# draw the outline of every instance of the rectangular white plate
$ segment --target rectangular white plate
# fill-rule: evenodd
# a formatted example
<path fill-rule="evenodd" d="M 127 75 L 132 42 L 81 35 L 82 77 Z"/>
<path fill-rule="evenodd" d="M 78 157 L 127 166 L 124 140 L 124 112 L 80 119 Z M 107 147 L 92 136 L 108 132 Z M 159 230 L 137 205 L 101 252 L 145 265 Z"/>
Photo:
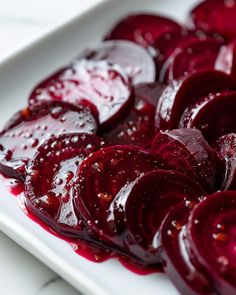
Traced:
<path fill-rule="evenodd" d="M 43 78 L 71 60 L 83 49 L 90 45 L 95 45 L 110 28 L 116 20 L 132 11 L 150 11 L 168 15 L 182 21 L 186 18 L 188 9 L 195 4 L 197 0 L 130 0 L 108 1 L 98 0 L 99 3 L 91 8 L 86 12 L 52 30 L 38 40 L 0 62 L 0 106 L 1 110 L 0 125 L 2 126 L 13 113 L 27 104 L 27 97 L 33 86 Z M 111 260 L 101 264 L 92 263 L 74 253 L 68 244 L 50 234 L 28 218 L 17 205 L 16 198 L 11 195 L 1 183 L 0 186 L 0 227 L 2 231 L 51 268 L 74 286 L 85 294 L 108 295 L 128 295 L 132 294 L 163 295 L 174 295 L 178 293 L 164 274 L 155 274 L 147 276 L 139 276 L 127 270 L 116 261 Z"/>

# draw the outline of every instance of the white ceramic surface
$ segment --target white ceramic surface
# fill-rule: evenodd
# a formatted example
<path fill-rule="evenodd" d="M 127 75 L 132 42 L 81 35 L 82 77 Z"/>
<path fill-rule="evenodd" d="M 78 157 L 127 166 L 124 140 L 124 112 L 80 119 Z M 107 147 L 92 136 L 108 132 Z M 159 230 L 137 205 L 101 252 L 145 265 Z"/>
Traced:
<path fill-rule="evenodd" d="M 77 55 L 79 51 L 89 45 L 96 44 L 116 20 L 121 16 L 135 10 L 163 13 L 176 18 L 181 21 L 185 18 L 187 10 L 197 1 L 193 0 L 145 0 L 134 0 L 104 1 L 100 0 L 101 4 L 87 12 L 62 25 L 57 29 L 53 29 L 38 41 L 33 43 L 22 51 L 9 56 L 0 62 L 0 84 L 1 94 L 0 98 L 1 108 L 0 125 L 2 126 L 9 116 L 27 103 L 27 96 L 35 83 Z M 4 185 L 0 183 L 0 229 L 10 237 L 68 281 L 77 289 L 82 290 L 85 294 L 110 295 L 147 294 L 174 295 L 178 293 L 164 274 L 155 274 L 147 276 L 139 276 L 127 270 L 116 261 L 112 260 L 101 264 L 95 264 L 75 254 L 65 242 L 51 235 L 29 219 L 25 215 L 17 205 L 16 198 L 9 194 Z"/>

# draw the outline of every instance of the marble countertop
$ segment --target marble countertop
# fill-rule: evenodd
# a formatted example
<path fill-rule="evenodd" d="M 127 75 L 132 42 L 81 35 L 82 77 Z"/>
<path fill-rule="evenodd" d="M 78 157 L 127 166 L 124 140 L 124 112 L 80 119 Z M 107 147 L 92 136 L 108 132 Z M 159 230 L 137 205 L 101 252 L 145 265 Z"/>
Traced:
<path fill-rule="evenodd" d="M 80 11 L 86 9 L 91 3 L 95 3 L 96 0 L 19 0 L 0 0 L 0 60 L 9 52 L 35 38 L 43 32 L 65 19 L 75 16 Z M 0 251 L 1 255 L 0 280 L 0 294 L 17 295 L 79 295 L 80 293 L 73 288 L 57 275 L 20 247 L 0 232 Z"/>

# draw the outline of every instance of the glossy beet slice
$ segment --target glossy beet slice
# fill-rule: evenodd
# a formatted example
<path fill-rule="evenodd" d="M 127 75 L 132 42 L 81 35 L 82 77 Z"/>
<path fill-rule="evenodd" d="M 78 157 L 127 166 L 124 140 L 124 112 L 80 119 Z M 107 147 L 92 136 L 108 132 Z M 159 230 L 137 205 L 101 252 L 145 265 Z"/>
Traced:
<path fill-rule="evenodd" d="M 159 86 L 155 87 L 146 85 L 138 87 L 135 91 L 136 95 L 135 100 L 135 104 L 130 111 L 123 120 L 121 120 L 119 124 L 109 131 L 102 134 L 102 135 L 107 143 L 113 145 L 119 144 L 130 145 L 134 145 L 146 148 L 150 147 L 152 141 L 155 135 L 155 115 L 156 109 L 155 105 L 159 98 L 161 90 Z M 143 93 L 144 89 L 146 89 L 146 94 Z"/>
<path fill-rule="evenodd" d="M 156 82 L 149 84 L 141 84 L 135 87 L 135 103 L 129 112 L 123 120 L 121 120 L 119 124 L 109 131 L 102 134 L 102 135 L 107 143 L 112 145 L 119 144 L 130 145 L 134 145 L 146 148 L 150 147 L 152 141 L 154 137 L 156 132 L 155 127 L 155 116 L 156 106 L 161 94 L 166 86 L 162 84 Z"/>
<path fill-rule="evenodd" d="M 93 152 L 101 148 L 104 143 L 100 138 L 94 135 L 82 133 L 73 133 L 69 134 L 64 134 L 57 137 L 52 137 L 39 147 L 35 155 L 28 168 L 25 184 L 26 204 L 27 209 L 44 222 L 46 223 L 55 231 L 66 236 L 79 237 L 88 236 L 79 215 L 75 214 L 73 206 L 73 195 L 71 191 L 73 188 L 71 181 L 75 175 L 83 159 Z"/>
<path fill-rule="evenodd" d="M 227 0 L 206 0 L 201 3 L 194 8 L 190 13 L 188 21 L 188 26 L 191 28 L 198 29 L 202 30 L 206 32 L 217 32 L 226 37 L 227 38 L 232 39 L 236 38 L 235 18 L 236 14 L 236 6 L 235 1 Z"/>
<path fill-rule="evenodd" d="M 160 98 L 161 95 L 166 87 L 166 85 L 158 82 L 153 82 L 155 83 L 143 83 L 138 85 L 134 88 L 135 96 L 141 99 L 143 99 L 147 101 L 151 104 L 156 107 Z"/>
<path fill-rule="evenodd" d="M 213 70 L 206 70 L 195 73 L 190 76 L 180 80 L 174 81 L 165 89 L 160 98 L 159 102 L 157 106 L 156 117 L 156 127 L 159 129 L 170 129 L 177 128 L 182 115 L 186 108 L 192 105 L 198 101 L 198 100 L 212 92 L 220 92 L 228 90 L 236 90 L 236 81 L 233 77 L 221 72 Z"/>
<path fill-rule="evenodd" d="M 125 225 L 125 231 L 121 237 L 125 248 L 135 257 L 139 259 L 145 264 L 155 264 L 161 262 L 159 254 L 159 245 L 157 245 L 155 237 L 159 234 L 160 227 L 163 220 L 169 212 L 175 205 L 184 200 L 189 201 L 194 200 L 198 200 L 199 197 L 205 194 L 202 188 L 190 178 L 175 171 L 169 171 L 160 170 L 148 173 L 141 177 L 130 187 L 126 186 L 125 191 L 119 193 L 111 207 L 115 221 L 120 228 L 123 222 Z"/>
<path fill-rule="evenodd" d="M 160 234 L 160 241 L 161 257 L 163 261 L 164 269 L 165 272 L 174 284 L 181 294 L 186 295 L 215 294 L 204 275 L 198 271 L 191 261 L 185 245 L 185 231 L 189 216 L 196 203 L 192 201 L 193 202 L 183 202 L 178 204 L 168 215 L 165 219 L 161 227 Z"/>
<path fill-rule="evenodd" d="M 142 151 L 138 148 L 129 146 L 111 146 L 94 153 L 84 161 L 81 163 L 74 185 L 74 202 L 76 210 L 82 215 L 89 231 L 96 232 L 98 239 L 105 240 L 117 239 L 117 230 L 113 220 L 108 220 L 109 212 L 108 212 L 110 205 L 121 189 L 127 186 L 138 178 L 141 174 L 158 169 L 164 165 L 159 161 L 157 157 L 148 154 L 148 152 Z"/>
<path fill-rule="evenodd" d="M 236 270 L 235 242 L 236 222 L 236 192 L 232 191 L 227 192 L 220 192 L 210 196 L 205 200 L 195 207 L 190 217 L 187 228 L 187 237 L 189 250 L 192 260 L 198 263 L 198 268 L 205 272 L 208 277 L 210 282 L 214 285 L 218 292 L 223 295 L 233 295 L 236 291 L 235 268 Z"/>
<path fill-rule="evenodd" d="M 78 105 L 77 107 L 67 103 L 54 101 L 45 101 L 21 110 L 14 115 L 5 126 L 3 130 L 0 134 L 0 172 L 6 176 L 12 177 L 23 178 L 25 173 L 25 167 L 29 159 L 31 159 L 35 152 L 38 146 L 42 144 L 47 139 L 54 135 L 76 132 L 96 133 L 97 127 L 96 122 L 89 109 Z"/>
<path fill-rule="evenodd" d="M 126 73 L 131 80 L 133 85 L 141 83 L 150 83 L 156 81 L 156 69 L 154 61 L 152 57 L 147 50 L 140 46 L 132 42 L 127 41 L 123 40 L 116 40 L 112 41 L 107 41 L 103 43 L 95 49 L 87 49 L 83 54 L 82 52 L 82 57 L 97 61 L 101 60 L 105 60 L 110 63 L 120 65 L 121 67 Z"/>
<path fill-rule="evenodd" d="M 233 41 L 233 42 L 227 45 L 223 46 L 222 47 L 220 51 L 216 61 L 215 66 L 216 69 L 224 72 L 231 75 L 236 76 L 236 40 Z"/>
<path fill-rule="evenodd" d="M 223 44 L 224 43 L 220 41 L 215 39 L 210 39 L 203 40 L 195 40 L 187 43 L 183 46 L 177 47 L 170 57 L 166 61 L 161 70 L 159 80 L 163 82 L 169 83 L 171 81 L 176 80 L 200 70 L 214 69 L 216 59 L 218 55 L 220 49 Z"/>
<path fill-rule="evenodd" d="M 99 121 L 101 126 L 104 127 L 115 124 L 129 107 L 132 102 L 132 89 L 128 78 L 123 71 L 118 65 L 111 65 L 104 61 L 89 61 L 84 59 L 75 61 L 72 65 L 59 71 L 35 87 L 29 99 L 30 104 L 43 100 L 55 100 L 66 101 L 77 105 L 81 103 L 92 104 L 97 108 L 99 115 Z"/>
<path fill-rule="evenodd" d="M 223 135 L 236 132 L 236 118 L 235 114 L 236 106 L 236 91 L 227 91 L 221 93 L 211 94 L 201 100 L 191 107 L 187 109 L 184 113 L 180 123 L 181 127 L 192 128 L 194 127 L 200 129 L 207 141 L 211 144 L 215 143 L 217 139 Z"/>
<path fill-rule="evenodd" d="M 207 39 L 217 40 L 223 42 L 224 42 L 224 38 L 223 38 L 218 34 L 206 34 L 205 32 L 197 30 L 191 30 L 181 29 L 183 30 L 179 30 L 166 33 L 157 38 L 155 42 L 154 47 L 156 51 L 156 56 L 155 60 L 157 65 L 157 70 L 158 68 L 159 72 L 162 67 L 162 66 L 166 61 L 173 53 L 176 49 L 176 48 L 180 48 L 184 46 L 188 43 L 194 41 L 203 41 Z"/>
<path fill-rule="evenodd" d="M 219 155 L 224 162 L 225 164 L 225 169 L 223 173 L 223 181 L 222 185 L 221 190 L 236 190 L 236 135 L 235 133 L 231 133 L 223 136 L 219 138 L 217 142 L 214 144 L 214 148 L 218 151 Z"/>
<path fill-rule="evenodd" d="M 181 30 L 181 26 L 172 20 L 164 17 L 150 14 L 137 14 L 133 15 L 130 15 L 124 18 L 117 23 L 111 31 L 105 38 L 107 40 L 113 40 L 120 39 L 129 40 L 139 44 L 145 47 L 152 45 L 158 37 L 164 33 L 170 32 L 174 30 Z"/>
<path fill-rule="evenodd" d="M 215 152 L 208 144 L 198 129 L 178 129 L 177 130 L 167 131 L 160 131 L 156 136 L 152 144 L 151 152 L 156 155 L 164 159 L 173 169 L 191 177 L 203 186 L 207 192 L 213 192 L 217 187 L 217 169 L 219 166 L 219 160 Z"/>

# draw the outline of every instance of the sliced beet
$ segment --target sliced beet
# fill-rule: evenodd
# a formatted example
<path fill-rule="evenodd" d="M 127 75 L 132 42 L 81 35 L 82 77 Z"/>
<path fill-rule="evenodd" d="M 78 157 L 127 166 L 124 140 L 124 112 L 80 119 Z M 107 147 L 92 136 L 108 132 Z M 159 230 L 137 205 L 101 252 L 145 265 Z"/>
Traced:
<path fill-rule="evenodd" d="M 188 21 L 188 26 L 192 29 L 198 29 L 202 30 L 206 32 L 217 32 L 222 35 L 229 39 L 233 39 L 236 38 L 235 18 L 236 16 L 236 4 L 234 0 L 207 0 L 202 2 L 193 9 L 190 13 Z"/>
<path fill-rule="evenodd" d="M 26 164 L 33 156 L 38 146 L 42 144 L 47 139 L 54 135 L 76 132 L 96 133 L 97 127 L 96 121 L 92 115 L 89 109 L 81 106 L 75 106 L 68 103 L 56 101 L 45 101 L 21 110 L 14 115 L 5 126 L 3 130 L 0 134 L 0 172 L 6 176 L 20 178 L 24 178 Z"/>
<path fill-rule="evenodd" d="M 218 55 L 220 49 L 223 44 L 223 42 L 216 39 L 208 38 L 204 40 L 196 40 L 188 42 L 181 46 L 177 47 L 170 57 L 166 61 L 161 70 L 159 80 L 163 82 L 169 83 L 171 81 L 176 80 L 200 70 L 214 69 L 216 59 Z"/>
<path fill-rule="evenodd" d="M 236 270 L 236 256 L 235 252 L 236 226 L 236 192 L 232 191 L 226 192 L 219 192 L 207 197 L 204 201 L 197 205 L 191 214 L 190 217 L 187 228 L 187 238 L 189 250 L 191 256 L 191 260 L 194 261 L 198 268 L 207 276 L 210 283 L 215 286 L 219 294 L 226 295 L 234 295 L 236 292 Z"/>
<path fill-rule="evenodd" d="M 92 104 L 97 108 L 99 115 L 99 121 L 102 128 L 115 124 L 129 107 L 132 102 L 132 88 L 128 78 L 122 69 L 117 65 L 113 65 L 109 64 L 105 61 L 91 61 L 83 59 L 85 60 L 76 60 L 72 65 L 59 71 L 35 87 L 29 98 L 29 103 L 33 104 L 38 101 L 45 100 L 53 100 L 66 101 L 77 105 L 81 103 Z"/>
<path fill-rule="evenodd" d="M 152 141 L 155 135 L 155 115 L 156 109 L 154 105 L 149 103 L 146 99 L 139 96 L 136 96 L 135 100 L 135 104 L 127 115 L 124 119 L 120 121 L 120 123 L 109 131 L 102 134 L 106 142 L 110 145 L 122 144 L 127 145 L 134 145 L 146 148 L 150 147 Z"/>
<path fill-rule="evenodd" d="M 236 190 L 236 135 L 235 133 L 231 133 L 220 137 L 213 147 L 218 151 L 219 155 L 224 162 L 225 164 L 225 168 L 223 172 L 223 180 L 221 190 Z"/>
<path fill-rule="evenodd" d="M 157 106 L 156 117 L 156 127 L 159 129 L 170 129 L 177 128 L 182 115 L 186 108 L 192 105 L 198 101 L 198 100 L 212 92 L 220 92 L 228 90 L 236 90 L 236 81 L 233 77 L 219 71 L 211 70 L 206 70 L 204 71 L 200 71 L 191 75 L 180 80 L 174 81 L 164 90 L 160 98 L 159 102 Z"/>
<path fill-rule="evenodd" d="M 183 202 L 178 204 L 168 215 L 165 219 L 161 227 L 160 233 L 161 255 L 163 262 L 165 272 L 174 284 L 181 294 L 186 295 L 195 295 L 212 294 L 216 294 L 213 290 L 208 281 L 201 272 L 198 271 L 191 261 L 185 245 L 185 231 L 189 216 L 191 211 L 195 207 L 196 203 L 192 201 L 193 202 Z"/>
<path fill-rule="evenodd" d="M 202 99 L 194 105 L 188 108 L 184 113 L 180 122 L 180 126 L 188 128 L 198 128 L 203 134 L 207 141 L 211 144 L 215 143 L 217 139 L 223 135 L 236 132 L 236 118 L 235 114 L 236 106 L 236 91 L 226 91 L 220 93 L 210 94 L 206 97 Z"/>
<path fill-rule="evenodd" d="M 223 38 L 218 34 L 206 34 L 205 32 L 197 30 L 190 30 L 182 29 L 181 31 L 179 30 L 166 33 L 157 38 L 155 42 L 154 47 L 156 51 L 156 56 L 155 60 L 157 65 L 157 70 L 158 68 L 159 72 L 163 65 L 166 61 L 173 53 L 176 49 L 176 48 L 180 48 L 184 46 L 188 43 L 194 41 L 203 41 L 207 39 L 211 39 L 216 40 L 223 42 L 224 42 L 224 38 Z"/>
<path fill-rule="evenodd" d="M 55 231 L 66 236 L 77 237 L 86 237 L 87 233 L 79 215 L 74 213 L 73 202 L 73 196 L 71 192 L 73 188 L 72 181 L 83 159 L 87 157 L 91 153 L 101 148 L 104 143 L 100 138 L 95 135 L 82 133 L 73 133 L 69 134 L 64 134 L 57 137 L 53 137 L 46 141 L 38 149 L 33 159 L 30 163 L 27 173 L 25 184 L 26 205 L 27 209 L 40 219 L 51 227 Z"/>
<path fill-rule="evenodd" d="M 145 264 L 156 264 L 161 262 L 159 254 L 159 246 L 156 242 L 156 237 L 159 233 L 160 227 L 163 220 L 173 207 L 184 200 L 189 201 L 196 200 L 205 194 L 201 186 L 188 177 L 175 171 L 169 171 L 160 170 L 148 173 L 141 177 L 134 183 L 130 186 L 126 186 L 125 191 L 121 191 L 112 204 L 111 209 L 116 223 L 120 228 L 123 222 L 125 230 L 121 238 L 124 246 L 123 247 L 135 257 L 141 260 Z"/>
<path fill-rule="evenodd" d="M 155 127 L 155 116 L 156 106 L 161 94 L 166 86 L 162 84 L 156 82 L 149 84 L 141 84 L 135 87 L 135 104 L 123 120 L 121 120 L 119 124 L 107 132 L 103 133 L 102 135 L 108 144 L 114 144 L 134 145 L 139 146 L 145 148 L 149 148 L 154 137 L 156 132 Z"/>
<path fill-rule="evenodd" d="M 220 51 L 215 64 L 215 68 L 218 70 L 225 72 L 226 74 L 230 74 L 234 76 L 236 76 L 236 40 L 233 41 L 233 42 L 227 45 L 223 46 L 222 47 Z"/>
<path fill-rule="evenodd" d="M 162 34 L 176 30 L 181 30 L 181 26 L 172 20 L 161 16 L 149 14 L 133 14 L 135 15 L 130 15 L 120 20 L 113 28 L 110 32 L 105 38 L 105 40 L 115 40 L 119 39 L 124 40 L 129 40 L 139 44 L 145 47 L 147 47 L 154 44 L 155 40 Z"/>
<path fill-rule="evenodd" d="M 178 129 L 177 130 L 167 131 L 160 131 L 156 136 L 152 144 L 151 152 L 156 155 L 164 159 L 173 169 L 191 177 L 192 178 L 203 186 L 207 192 L 213 192 L 217 187 L 217 169 L 219 166 L 219 160 L 215 152 L 208 144 L 198 129 Z"/>
<path fill-rule="evenodd" d="M 81 56 L 95 61 L 104 60 L 112 64 L 119 64 L 126 73 L 131 80 L 133 85 L 136 85 L 140 83 L 150 83 L 156 81 L 156 70 L 154 61 L 152 57 L 147 50 L 140 46 L 132 42 L 127 41 L 123 40 L 115 40 L 113 41 L 108 41 L 104 42 L 99 46 L 94 49 L 88 49 L 83 52 Z"/>
<path fill-rule="evenodd" d="M 143 151 L 138 148 L 129 146 L 111 146 L 94 153 L 84 161 L 81 164 L 74 183 L 74 202 L 77 212 L 82 215 L 89 231 L 96 233 L 99 239 L 113 241 L 117 239 L 117 230 L 114 223 L 114 220 L 108 220 L 109 214 L 109 208 L 112 202 L 117 195 L 123 188 L 128 186 L 144 173 L 155 170 L 163 166 L 163 163 L 158 158 Z"/>
<path fill-rule="evenodd" d="M 138 85 L 134 88 L 135 96 L 143 99 L 147 101 L 151 104 L 156 107 L 160 98 L 161 95 L 166 87 L 166 85 L 158 82 L 153 82 L 155 83 L 143 83 Z"/>

